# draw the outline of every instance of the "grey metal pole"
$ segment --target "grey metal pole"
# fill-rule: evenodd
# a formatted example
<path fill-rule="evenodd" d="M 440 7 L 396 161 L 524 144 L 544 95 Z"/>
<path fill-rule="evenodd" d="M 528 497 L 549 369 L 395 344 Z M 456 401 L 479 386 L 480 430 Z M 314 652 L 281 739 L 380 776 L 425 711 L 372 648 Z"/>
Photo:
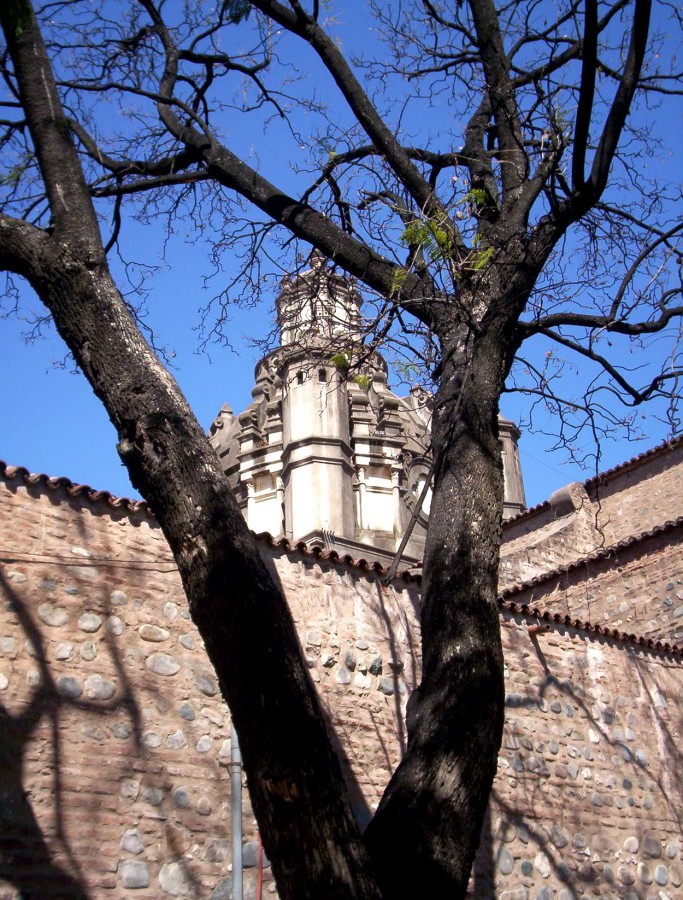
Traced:
<path fill-rule="evenodd" d="M 232 870 L 233 900 L 243 900 L 242 830 L 242 762 L 237 733 L 233 723 L 231 725 L 231 760 L 230 764 L 231 780 L 232 845 Z"/>

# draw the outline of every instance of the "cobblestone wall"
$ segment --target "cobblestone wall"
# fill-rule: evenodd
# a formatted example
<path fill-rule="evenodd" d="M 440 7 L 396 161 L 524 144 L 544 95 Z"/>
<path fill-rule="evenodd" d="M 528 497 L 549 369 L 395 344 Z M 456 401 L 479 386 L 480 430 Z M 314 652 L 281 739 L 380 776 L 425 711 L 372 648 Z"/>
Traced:
<path fill-rule="evenodd" d="M 506 727 L 488 821 L 475 869 L 474 896 L 504 900 L 572 900 L 577 897 L 644 898 L 680 898 L 682 878 L 680 824 L 683 813 L 683 772 L 680 755 L 682 686 L 679 663 L 565 627 L 533 633 L 533 624 L 519 617 L 505 615 L 503 625 L 506 671 Z"/>
<path fill-rule="evenodd" d="M 229 719 L 198 637 L 188 617 L 175 571 L 159 529 L 142 513 L 114 509 L 59 487 L 28 486 L 17 477 L 0 486 L 0 581 L 3 593 L 0 626 L 0 821 L 4 838 L 0 859 L 11 863 L 0 898 L 37 890 L 40 897 L 230 897 Z M 574 897 L 675 898 L 681 890 L 680 803 L 681 671 L 670 658 L 567 628 L 533 633 L 533 621 L 507 613 L 503 623 L 508 715 L 498 777 L 473 881 L 473 896 L 506 900 L 567 900 Z M 360 819 L 371 814 L 404 745 L 403 708 L 420 672 L 415 583 L 382 590 L 373 574 L 264 546 L 264 555 L 289 597 L 307 659 L 346 758 L 353 799 Z M 246 897 L 255 896 L 257 844 L 253 818 L 245 795 Z M 265 897 L 276 893 L 267 868 Z M 669 575 L 683 591 L 683 573 Z"/>

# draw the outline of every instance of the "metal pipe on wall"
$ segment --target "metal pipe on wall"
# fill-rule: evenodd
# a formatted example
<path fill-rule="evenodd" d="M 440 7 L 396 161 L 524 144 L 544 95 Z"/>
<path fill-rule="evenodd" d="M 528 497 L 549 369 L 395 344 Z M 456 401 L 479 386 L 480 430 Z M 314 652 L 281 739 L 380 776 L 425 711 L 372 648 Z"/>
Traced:
<path fill-rule="evenodd" d="M 233 900 L 243 900 L 242 830 L 242 763 L 238 737 L 234 724 L 231 724 L 231 760 L 230 764 L 231 782 L 232 843 L 232 880 Z"/>

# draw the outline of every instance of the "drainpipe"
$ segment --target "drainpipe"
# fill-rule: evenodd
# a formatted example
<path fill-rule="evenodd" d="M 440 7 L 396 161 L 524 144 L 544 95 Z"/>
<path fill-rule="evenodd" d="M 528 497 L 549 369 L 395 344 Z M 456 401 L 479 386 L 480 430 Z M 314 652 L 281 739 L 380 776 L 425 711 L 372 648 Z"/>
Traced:
<path fill-rule="evenodd" d="M 232 868 L 233 900 L 243 900 L 242 832 L 242 762 L 237 733 L 234 724 L 231 724 L 231 760 L 230 764 L 231 780 L 232 843 Z"/>

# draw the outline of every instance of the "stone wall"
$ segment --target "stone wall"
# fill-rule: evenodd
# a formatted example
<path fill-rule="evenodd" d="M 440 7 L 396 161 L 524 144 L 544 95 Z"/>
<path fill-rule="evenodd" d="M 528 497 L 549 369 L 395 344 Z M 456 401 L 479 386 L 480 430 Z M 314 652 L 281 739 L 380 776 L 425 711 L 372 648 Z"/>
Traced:
<path fill-rule="evenodd" d="M 17 887 L 46 897 L 165 896 L 227 897 L 230 859 L 230 721 L 200 639 L 189 618 L 176 570 L 157 524 L 140 508 L 111 508 L 104 502 L 38 481 L 32 486 L 19 477 L 0 483 L 0 822 L 3 839 L 0 866 Z M 307 658 L 343 751 L 357 815 L 367 822 L 404 747 L 403 708 L 417 674 L 415 611 L 417 584 L 397 581 L 395 589 L 380 588 L 376 575 L 318 560 L 313 554 L 288 553 L 262 544 L 268 564 L 290 599 Z M 246 897 L 255 895 L 256 829 L 245 793 Z"/>
<path fill-rule="evenodd" d="M 560 626 L 534 633 L 533 619 L 504 614 L 503 631 L 506 662 L 506 726 L 489 816 L 475 870 L 473 896 L 503 900 L 572 900 L 577 897 L 644 898 L 680 898 L 683 873 L 680 823 L 683 812 L 683 769 L 679 750 L 682 733 L 680 662 L 586 632 Z"/>
<path fill-rule="evenodd" d="M 0 580 L 4 599 L 0 617 L 0 821 L 4 837 L 0 865 L 9 863 L 0 897 L 14 897 L 19 889 L 45 897 L 229 897 L 230 876 L 229 717 L 186 609 L 175 570 L 159 528 L 140 506 L 112 506 L 110 498 L 19 472 L 0 485 Z M 505 900 L 569 900 L 574 897 L 675 898 L 681 889 L 681 763 L 677 748 L 682 738 L 680 657 L 553 622 L 550 631 L 539 630 L 536 613 L 519 615 L 511 603 L 574 609 L 572 597 L 562 600 L 558 586 L 547 594 L 517 592 L 502 614 L 506 658 L 507 720 L 498 776 L 472 884 L 472 896 Z M 417 583 L 398 580 L 391 589 L 382 588 L 374 572 L 263 542 L 263 554 L 290 600 L 306 657 L 338 738 L 359 819 L 370 816 L 405 744 L 404 702 L 420 675 Z M 257 833 L 245 793 L 246 897 L 255 896 Z M 683 591 L 683 572 L 673 557 L 666 576 Z M 619 584 L 604 588 L 599 570 L 593 590 L 617 594 Z M 267 868 L 265 897 L 276 894 Z M 651 572 L 660 556 L 644 561 Z"/>

